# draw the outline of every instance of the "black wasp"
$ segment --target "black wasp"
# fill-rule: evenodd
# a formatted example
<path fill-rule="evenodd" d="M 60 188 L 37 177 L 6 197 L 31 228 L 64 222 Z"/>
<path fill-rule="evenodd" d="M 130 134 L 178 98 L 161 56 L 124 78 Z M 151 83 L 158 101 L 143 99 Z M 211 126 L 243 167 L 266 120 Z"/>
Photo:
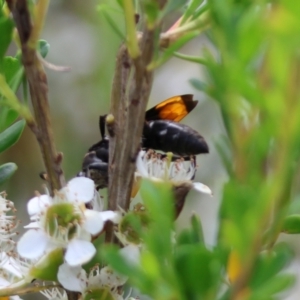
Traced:
<path fill-rule="evenodd" d="M 181 120 L 197 105 L 198 101 L 193 99 L 193 95 L 187 94 L 188 95 L 174 96 L 162 102 L 145 112 L 145 120 L 142 139 L 142 148 L 158 150 L 165 152 L 171 152 L 178 156 L 188 158 L 195 155 L 209 152 L 208 146 L 205 140 L 199 133 L 188 126 L 178 123 Z M 85 176 L 93 179 L 98 189 L 108 187 L 108 155 L 109 141 L 107 136 L 105 136 L 105 116 L 101 116 L 99 124 L 102 139 L 91 147 L 89 149 L 83 160 L 82 170 L 77 176 Z"/>

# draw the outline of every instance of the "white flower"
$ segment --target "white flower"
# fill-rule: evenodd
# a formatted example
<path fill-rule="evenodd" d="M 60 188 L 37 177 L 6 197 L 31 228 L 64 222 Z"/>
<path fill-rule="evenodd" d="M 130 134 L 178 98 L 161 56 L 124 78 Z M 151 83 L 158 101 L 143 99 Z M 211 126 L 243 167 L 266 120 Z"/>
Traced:
<path fill-rule="evenodd" d="M 119 300 L 124 299 L 122 295 L 120 295 L 118 287 L 124 285 L 128 278 L 114 271 L 111 267 L 107 266 L 99 269 L 99 266 L 95 266 L 88 274 L 80 267 L 72 267 L 67 264 L 64 264 L 59 267 L 58 275 L 58 280 L 65 289 L 76 292 L 81 292 L 83 300 L 87 294 L 89 298 L 102 299 L 114 299 Z M 121 255 L 130 263 L 135 264 L 139 262 L 139 252 L 138 247 L 131 245 L 120 250 Z"/>
<path fill-rule="evenodd" d="M 8 212 L 15 212 L 14 203 L 2 197 L 3 193 L 1 194 L 0 192 L 0 251 L 8 252 L 15 248 L 15 242 L 11 239 L 16 235 L 15 231 L 19 223 L 14 215 L 7 215 Z"/>
<path fill-rule="evenodd" d="M 2 252 L 0 255 L 1 264 L 0 269 L 0 290 L 10 289 L 10 293 L 13 294 L 12 290 L 16 289 L 16 294 L 20 287 L 22 287 L 32 281 L 32 277 L 27 273 L 28 269 L 24 267 L 22 263 L 19 259 L 16 254 L 12 252 L 11 254 L 15 256 L 15 258 L 7 255 L 6 253 Z M 18 296 L 10 296 L 9 299 L 13 299 L 17 300 L 21 298 Z"/>
<path fill-rule="evenodd" d="M 68 300 L 67 294 L 65 290 L 57 288 L 50 288 L 52 289 L 47 289 L 39 292 L 44 295 L 47 299 L 52 300 Z"/>
<path fill-rule="evenodd" d="M 159 154 L 151 150 L 147 152 L 143 151 L 139 152 L 136 163 L 137 167 L 137 177 L 141 176 L 142 177 L 147 178 L 153 181 L 170 181 L 173 185 L 177 185 L 181 183 L 190 183 L 192 188 L 197 191 L 203 193 L 207 194 L 212 195 L 212 192 L 209 187 L 199 182 L 192 182 L 196 172 L 196 165 L 193 159 L 186 161 L 183 159 L 178 159 L 177 161 L 171 162 L 171 159 L 167 157 L 163 157 Z"/>
<path fill-rule="evenodd" d="M 22 236 L 17 245 L 18 253 L 23 257 L 30 259 L 36 259 L 49 252 L 54 249 L 61 248 L 65 249 L 65 261 L 71 266 L 78 266 L 87 262 L 93 257 L 96 251 L 94 246 L 91 242 L 92 236 L 98 234 L 102 231 L 106 221 L 118 222 L 119 214 L 112 211 L 106 211 L 100 212 L 85 208 L 85 204 L 93 202 L 98 198 L 98 194 L 95 190 L 93 181 L 84 177 L 76 177 L 69 182 L 66 187 L 57 192 L 53 198 L 48 195 L 43 195 L 37 196 L 29 200 L 27 207 L 30 217 L 31 223 L 26 226 L 29 230 Z"/>

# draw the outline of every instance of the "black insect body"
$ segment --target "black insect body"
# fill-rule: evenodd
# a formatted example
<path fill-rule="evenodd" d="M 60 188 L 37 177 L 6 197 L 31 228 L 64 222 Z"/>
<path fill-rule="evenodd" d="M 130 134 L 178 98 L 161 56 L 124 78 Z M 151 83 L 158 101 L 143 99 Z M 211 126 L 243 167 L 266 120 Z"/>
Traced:
<path fill-rule="evenodd" d="M 76 176 L 82 176 L 90 178 L 94 181 L 98 189 L 104 188 L 108 186 L 108 159 L 109 143 L 106 137 L 91 147 L 90 147 L 83 160 L 82 167 L 82 171 Z"/>
<path fill-rule="evenodd" d="M 143 130 L 142 143 L 141 148 L 159 150 L 165 152 L 173 152 L 174 154 L 189 160 L 191 156 L 209 152 L 208 146 L 204 139 L 199 133 L 188 126 L 177 123 L 189 113 L 197 104 L 192 95 L 184 95 L 180 96 L 176 96 L 166 100 L 147 111 L 145 115 L 145 122 Z M 108 155 L 109 141 L 105 134 L 105 117 L 101 116 L 99 124 L 102 140 L 90 147 L 83 160 L 82 171 L 77 176 L 85 176 L 94 180 L 98 188 L 103 188 L 108 186 Z"/>
<path fill-rule="evenodd" d="M 199 133 L 188 126 L 181 124 L 168 120 L 154 120 L 156 121 L 145 122 L 143 133 L 142 143 L 142 147 L 148 149 L 152 149 L 159 150 L 165 152 L 172 152 L 176 155 L 183 156 L 188 156 L 200 154 L 209 152 L 208 146 L 203 137 Z"/>

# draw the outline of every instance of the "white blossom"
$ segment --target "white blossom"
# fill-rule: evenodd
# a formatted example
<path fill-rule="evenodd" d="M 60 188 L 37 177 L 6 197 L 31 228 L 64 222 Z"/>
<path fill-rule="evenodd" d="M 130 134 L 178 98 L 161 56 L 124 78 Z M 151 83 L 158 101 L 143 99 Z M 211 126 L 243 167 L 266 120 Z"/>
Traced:
<path fill-rule="evenodd" d="M 17 246 L 18 253 L 23 257 L 30 259 L 36 259 L 55 249 L 60 248 L 65 249 L 65 261 L 71 266 L 78 266 L 87 262 L 93 257 L 96 252 L 95 246 L 91 243 L 92 236 L 99 234 L 103 229 L 105 222 L 109 220 L 117 223 L 119 218 L 119 214 L 112 211 L 105 211 L 101 212 L 89 209 L 87 209 L 85 204 L 94 202 L 100 197 L 95 189 L 93 180 L 83 177 L 76 177 L 69 182 L 66 187 L 55 193 L 54 198 L 47 195 L 39 195 L 29 200 L 27 208 L 31 221 L 25 228 L 29 229 L 20 239 Z"/>
<path fill-rule="evenodd" d="M 127 277 L 119 274 L 112 269 L 111 267 L 107 266 L 100 269 L 99 266 L 96 266 L 87 274 L 85 270 L 78 266 L 76 267 L 72 267 L 67 264 L 64 264 L 59 267 L 58 275 L 58 279 L 61 284 L 65 289 L 76 292 L 81 292 L 83 300 L 86 295 L 96 295 L 101 298 L 101 295 L 105 299 L 105 295 L 109 299 L 108 295 L 112 298 L 117 300 L 121 300 L 125 298 L 121 294 L 120 296 L 118 287 L 124 285 L 127 280 Z M 121 255 L 129 262 L 136 265 L 139 261 L 139 250 L 137 246 L 130 245 L 120 250 Z M 129 294 L 126 298 L 125 299 L 129 299 Z"/>
<path fill-rule="evenodd" d="M 3 197 L 4 193 L 1 193 L 0 196 L 0 251 L 5 252 L 10 252 L 15 247 L 15 243 L 12 238 L 17 234 L 16 229 L 19 223 L 14 215 L 10 215 L 11 212 L 15 212 L 15 208 L 13 202 L 12 202 L 8 200 Z M 0 265 L 2 261 L 3 260 L 1 260 Z"/>
<path fill-rule="evenodd" d="M 137 167 L 137 172 L 136 176 L 139 177 L 147 178 L 153 181 L 168 181 L 175 185 L 182 182 L 190 182 L 193 189 L 199 192 L 206 194 L 212 195 L 211 189 L 207 186 L 199 182 L 192 182 L 195 175 L 196 169 L 196 165 L 193 159 L 186 161 L 183 159 L 179 159 L 173 162 L 168 157 L 163 157 L 159 154 L 151 150 L 147 152 L 143 151 L 139 152 L 136 163 Z"/>
<path fill-rule="evenodd" d="M 39 292 L 44 295 L 47 299 L 52 300 L 68 300 L 67 294 L 65 290 L 57 288 L 50 288 L 52 289 L 47 289 Z"/>

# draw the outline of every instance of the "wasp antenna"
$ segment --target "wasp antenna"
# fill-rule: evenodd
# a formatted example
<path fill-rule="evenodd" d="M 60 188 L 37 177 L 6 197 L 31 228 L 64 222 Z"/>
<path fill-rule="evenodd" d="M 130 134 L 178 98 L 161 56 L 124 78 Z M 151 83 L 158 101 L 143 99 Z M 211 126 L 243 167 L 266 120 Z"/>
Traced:
<path fill-rule="evenodd" d="M 99 117 L 99 127 L 102 140 L 103 138 L 104 140 L 105 134 L 105 130 L 106 116 L 108 115 L 103 115 Z"/>

